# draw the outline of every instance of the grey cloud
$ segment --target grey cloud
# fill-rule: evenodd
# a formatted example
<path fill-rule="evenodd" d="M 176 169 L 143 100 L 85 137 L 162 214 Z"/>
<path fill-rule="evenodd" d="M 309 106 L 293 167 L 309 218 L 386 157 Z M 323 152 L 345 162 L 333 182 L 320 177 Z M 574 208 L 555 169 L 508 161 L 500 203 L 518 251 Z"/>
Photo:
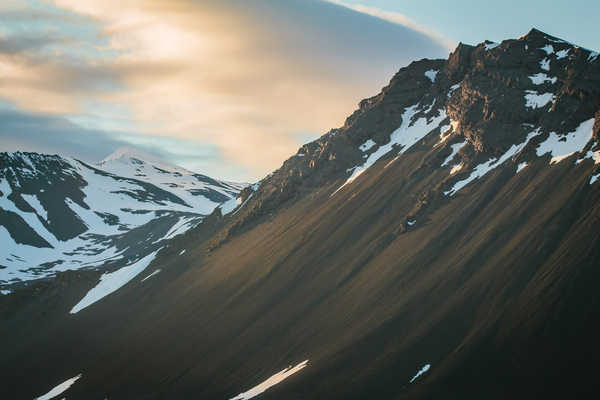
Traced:
<path fill-rule="evenodd" d="M 5 23 L 16 23 L 20 24 L 30 22 L 51 22 L 65 24 L 78 25 L 87 24 L 94 21 L 93 19 L 88 16 L 78 14 L 62 12 L 52 11 L 45 9 L 19 8 L 21 9 L 11 9 L 0 11 L 0 20 L 5 21 Z"/>
<path fill-rule="evenodd" d="M 68 43 L 70 39 L 50 33 L 36 35 L 31 34 L 15 36 L 0 37 L 0 53 L 12 55 L 21 53 L 34 51 L 36 52 L 50 45 L 61 43 Z"/>
<path fill-rule="evenodd" d="M 48 154 L 56 154 L 73 157 L 89 163 L 97 162 L 120 147 L 133 145 L 149 153 L 173 163 L 189 167 L 208 174 L 231 174 L 233 170 L 226 168 L 216 169 L 209 171 L 205 170 L 212 165 L 224 162 L 217 149 L 186 141 L 163 137 L 141 136 L 134 133 L 118 132 L 110 132 L 84 128 L 62 117 L 30 113 L 7 108 L 0 108 L 0 151 L 30 151 Z M 239 170 L 241 166 L 232 166 Z"/>

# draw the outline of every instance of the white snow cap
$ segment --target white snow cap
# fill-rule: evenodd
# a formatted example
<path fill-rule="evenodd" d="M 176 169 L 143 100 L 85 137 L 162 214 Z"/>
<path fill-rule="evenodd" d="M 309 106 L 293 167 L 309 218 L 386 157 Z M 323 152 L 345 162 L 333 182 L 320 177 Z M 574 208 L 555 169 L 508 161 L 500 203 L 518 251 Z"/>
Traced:
<path fill-rule="evenodd" d="M 158 157 L 133 147 L 128 146 L 120 147 L 108 156 L 98 163 L 101 166 L 114 161 L 129 163 L 131 159 L 136 159 L 147 163 L 171 172 L 178 172 L 188 174 L 193 172 L 167 162 Z"/>

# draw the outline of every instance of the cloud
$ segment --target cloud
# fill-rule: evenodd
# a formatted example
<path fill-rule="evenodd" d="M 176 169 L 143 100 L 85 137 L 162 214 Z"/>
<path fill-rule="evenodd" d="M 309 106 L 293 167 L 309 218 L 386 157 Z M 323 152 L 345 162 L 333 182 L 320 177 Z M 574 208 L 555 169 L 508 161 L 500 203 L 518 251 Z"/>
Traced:
<path fill-rule="evenodd" d="M 449 50 L 453 50 L 457 45 L 456 41 L 445 37 L 431 28 L 421 25 L 411 19 L 400 13 L 383 10 L 381 9 L 360 4 L 349 4 L 341 0 L 326 0 L 332 3 L 352 9 L 356 11 L 370 15 L 398 24 L 402 25 L 424 34 L 430 37 L 444 46 Z"/>
<path fill-rule="evenodd" d="M 94 164 L 120 147 L 132 145 L 158 157 L 191 170 L 205 171 L 209 175 L 221 177 L 235 176 L 247 172 L 242 165 L 218 165 L 222 157 L 218 148 L 196 142 L 167 137 L 144 135 L 120 131 L 108 131 L 85 128 L 62 117 L 24 112 L 8 106 L 1 106 L 0 111 L 0 148 L 4 151 L 30 151 L 74 157 L 88 163 Z"/>
<path fill-rule="evenodd" d="M 76 60 L 55 56 L 51 57 L 37 54 L 28 54 L 27 50 L 45 45 L 43 41 L 36 42 L 37 44 L 19 42 L 17 46 L 11 46 L 9 40 L 4 40 L 4 46 L 0 50 L 0 97 L 15 103 L 24 109 L 37 112 L 56 113 L 76 113 L 81 111 L 81 102 L 84 98 L 98 96 L 113 90 L 118 86 L 121 78 L 111 65 L 80 60 Z"/>
<path fill-rule="evenodd" d="M 31 112 L 54 113 L 81 120 L 88 114 L 97 114 L 98 103 L 104 111 L 87 121 L 116 117 L 109 111 L 123 106 L 127 127 L 153 137 L 171 137 L 218 147 L 223 158 L 218 163 L 244 165 L 253 178 L 259 178 L 279 166 L 300 144 L 298 137 L 316 136 L 341 124 L 361 99 L 375 94 L 400 67 L 415 59 L 447 57 L 448 48 L 417 26 L 389 22 L 373 12 L 358 11 L 320 0 L 293 0 L 281 1 L 259 0 L 53 0 L 51 4 L 56 14 L 74 16 L 74 27 L 59 33 L 76 39 L 77 45 L 56 45 L 55 53 L 47 50 L 55 44 L 21 44 L 22 53 L 0 52 L 0 96 Z M 86 32 L 81 21 L 93 21 Z"/>
<path fill-rule="evenodd" d="M 34 51 L 39 51 L 48 46 L 59 43 L 63 43 L 68 39 L 53 35 L 24 35 L 16 38 L 14 37 L 6 37 L 0 36 L 0 54 L 8 55 L 12 55 Z"/>

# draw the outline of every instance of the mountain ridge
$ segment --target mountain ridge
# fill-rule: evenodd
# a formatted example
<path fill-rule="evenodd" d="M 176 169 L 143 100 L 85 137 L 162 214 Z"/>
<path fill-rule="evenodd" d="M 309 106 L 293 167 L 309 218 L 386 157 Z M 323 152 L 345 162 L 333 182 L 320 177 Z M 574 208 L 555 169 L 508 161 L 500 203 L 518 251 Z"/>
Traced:
<path fill-rule="evenodd" d="M 175 233 L 181 233 L 197 224 L 216 207 L 236 196 L 242 186 L 219 182 L 210 178 L 181 169 L 174 171 L 159 170 L 155 165 L 140 161 L 134 164 L 130 157 L 120 158 L 116 169 L 105 163 L 106 170 L 75 159 L 58 156 L 16 152 L 12 153 L 0 153 L 0 202 L 2 217 L 2 240 L 5 253 L 0 261 L 2 286 L 50 276 L 57 271 L 76 268 L 113 268 L 121 262 L 129 263 L 139 259 L 157 249 L 161 231 L 167 239 Z M 138 233 L 153 227 L 149 237 L 140 237 Z M 145 170 L 156 171 L 154 175 L 138 173 Z"/>
<path fill-rule="evenodd" d="M 303 191 L 302 186 L 314 187 L 323 184 L 326 179 L 339 179 L 358 163 L 365 154 L 358 148 L 371 139 L 377 147 L 384 144 L 397 126 L 401 125 L 402 115 L 406 107 L 418 103 L 419 111 L 414 117 L 424 116 L 430 118 L 444 108 L 448 110 L 447 120 L 439 127 L 453 126 L 453 132 L 460 128 L 462 134 L 474 151 L 471 155 L 482 161 L 485 157 L 502 155 L 510 146 L 523 142 L 527 135 L 527 126 L 514 126 L 518 124 L 532 124 L 543 129 L 543 135 L 555 130 L 560 135 L 573 131 L 584 121 L 582 114 L 594 119 L 593 138 L 599 142 L 600 121 L 600 57 L 594 57 L 595 52 L 573 45 L 533 28 L 529 33 L 518 39 L 509 39 L 490 47 L 488 40 L 475 46 L 460 43 L 447 61 L 422 59 L 402 68 L 379 94 L 361 101 L 358 109 L 349 117 L 341 128 L 331 130 L 320 138 L 301 147 L 296 155 L 285 161 L 281 168 L 262 181 L 265 186 L 254 198 L 256 202 L 262 196 L 268 210 L 270 201 L 279 204 Z M 500 84 L 510 90 L 512 99 L 521 98 L 525 104 L 503 104 L 504 94 L 492 97 L 493 93 L 482 95 L 477 86 L 477 71 L 486 71 L 486 76 L 500 78 Z M 548 101 L 543 107 L 527 106 L 527 93 L 536 101 L 539 96 L 537 90 L 546 90 L 556 85 L 556 76 L 540 83 L 535 79 L 546 72 L 562 76 L 557 94 L 560 103 L 552 102 L 552 108 L 547 111 Z M 499 67 L 499 53 L 507 59 L 501 68 L 526 69 L 527 73 L 520 77 L 508 73 L 503 77 L 486 69 Z M 558 70 L 565 59 L 592 74 L 577 73 L 571 68 L 563 72 Z M 563 105 L 569 118 L 564 122 L 555 118 L 551 111 Z M 555 58 L 550 72 L 541 64 L 549 56 Z M 439 68 L 435 82 L 426 76 L 425 71 Z M 551 43 L 557 47 L 558 55 L 542 50 Z M 497 110 L 525 110 L 516 117 Z M 586 98 L 574 100 L 584 109 L 573 110 L 573 98 L 578 96 Z M 507 128 L 521 133 L 518 138 L 506 134 Z M 469 112 L 477 116 L 476 125 L 469 119 Z M 536 144 L 534 140 L 524 152 L 528 152 Z M 468 66 L 475 69 L 475 73 L 467 74 Z M 487 132 L 485 141 L 479 132 Z M 579 150 L 584 152 L 592 150 L 588 147 Z M 494 118 L 501 123 L 492 125 Z M 587 93 L 590 88 L 594 88 L 592 93 Z M 443 145 L 455 143 L 450 141 Z"/>

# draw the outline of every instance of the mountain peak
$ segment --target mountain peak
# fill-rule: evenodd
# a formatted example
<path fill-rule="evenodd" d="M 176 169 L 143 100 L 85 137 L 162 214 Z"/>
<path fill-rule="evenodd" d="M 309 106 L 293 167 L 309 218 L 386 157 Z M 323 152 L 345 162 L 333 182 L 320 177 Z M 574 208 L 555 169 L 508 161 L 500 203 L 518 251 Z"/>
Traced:
<path fill-rule="evenodd" d="M 267 178 L 239 218 L 269 213 L 279 205 L 313 189 L 344 178 L 349 183 L 381 158 L 391 165 L 405 152 L 417 152 L 429 146 L 430 152 L 426 161 L 420 168 L 439 168 L 443 162 L 432 161 L 456 156 L 456 170 L 449 169 L 447 175 L 425 195 L 426 200 L 415 204 L 411 217 L 424 212 L 429 201 L 444 201 L 452 191 L 445 190 L 461 179 L 468 183 L 478 175 L 480 166 L 504 156 L 509 157 L 511 149 L 528 147 L 519 155 L 530 163 L 538 158 L 537 144 L 554 140 L 550 132 L 562 137 L 556 140 L 565 143 L 567 135 L 584 131 L 597 141 L 600 133 L 600 108 L 598 86 L 600 79 L 600 55 L 534 29 L 518 40 L 508 39 L 498 43 L 486 41 L 475 46 L 461 42 L 446 60 L 420 60 L 400 69 L 382 92 L 359 103 L 359 107 L 346 121 L 343 126 L 302 147 L 296 155 L 285 161 L 281 168 Z M 577 151 L 590 151 L 593 142 L 583 140 Z M 459 144 L 462 150 L 457 157 L 452 147 Z M 587 129 L 591 120 L 597 121 L 592 129 Z M 427 127 L 411 136 L 419 126 Z"/>
<path fill-rule="evenodd" d="M 121 159 L 135 158 L 141 161 L 148 161 L 149 163 L 158 162 L 162 163 L 164 161 L 155 156 L 134 147 L 130 146 L 123 146 L 118 148 L 112 153 L 103 159 L 100 163 L 101 164 L 111 161 Z"/>
<path fill-rule="evenodd" d="M 562 43 L 566 44 L 570 44 L 569 42 L 563 39 L 554 36 L 540 30 L 534 27 L 528 33 L 524 35 L 519 38 L 521 40 L 530 41 L 543 42 Z"/>
<path fill-rule="evenodd" d="M 534 27 L 532 27 L 530 31 L 524 36 L 529 37 L 544 37 L 549 36 L 549 35 L 542 31 Z"/>
<path fill-rule="evenodd" d="M 124 146 L 119 148 L 99 162 L 98 165 L 102 166 L 106 166 L 115 162 L 120 163 L 130 164 L 133 160 L 154 166 L 158 168 L 172 172 L 186 173 L 187 174 L 192 172 L 163 160 L 158 157 L 131 146 Z"/>

